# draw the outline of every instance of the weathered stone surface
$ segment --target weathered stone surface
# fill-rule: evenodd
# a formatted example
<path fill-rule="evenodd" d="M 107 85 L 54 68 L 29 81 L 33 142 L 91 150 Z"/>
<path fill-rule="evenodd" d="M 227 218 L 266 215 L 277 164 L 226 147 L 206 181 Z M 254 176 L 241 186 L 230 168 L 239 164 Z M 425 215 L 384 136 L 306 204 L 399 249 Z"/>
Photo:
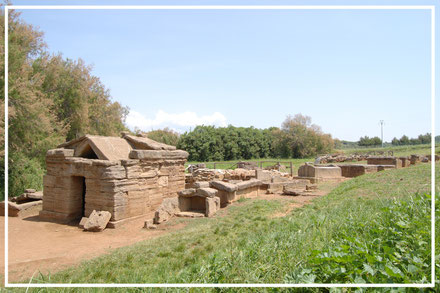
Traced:
<path fill-rule="evenodd" d="M 86 217 L 82 217 L 80 221 L 78 226 L 80 227 L 78 228 L 84 229 L 84 227 L 86 223 L 88 220 L 88 218 Z"/>
<path fill-rule="evenodd" d="M 106 227 L 111 218 L 111 213 L 107 211 L 99 211 L 93 210 L 84 225 L 84 230 L 94 232 L 98 232 L 103 231 Z"/>
<path fill-rule="evenodd" d="M 289 178 L 278 176 L 274 176 L 272 179 L 272 183 L 276 183 L 285 182 L 289 181 Z"/>
<path fill-rule="evenodd" d="M 338 166 L 340 167 L 342 172 L 342 176 L 345 177 L 351 178 L 360 176 L 365 174 L 377 172 L 377 165 L 359 164 L 342 164 Z"/>
<path fill-rule="evenodd" d="M 185 189 L 183 190 L 178 192 L 178 195 L 182 197 L 191 197 L 195 195 L 196 191 L 196 189 L 194 188 L 188 188 L 190 189 Z"/>
<path fill-rule="evenodd" d="M 229 192 L 233 192 L 237 190 L 237 185 L 235 184 L 230 183 L 221 181 L 211 181 L 210 184 L 211 187 L 219 190 L 223 190 Z"/>
<path fill-rule="evenodd" d="M 319 189 L 317 188 L 319 187 L 315 184 L 310 184 L 306 185 L 306 190 L 311 191 Z"/>
<path fill-rule="evenodd" d="M 336 166 L 314 166 L 308 163 L 306 163 L 306 164 L 299 167 L 298 172 L 298 176 L 301 177 L 327 178 L 337 178 L 342 177 L 342 172 L 340 167 Z"/>
<path fill-rule="evenodd" d="M 261 180 L 263 182 L 267 183 L 271 182 L 272 176 L 270 171 L 264 170 L 256 170 L 256 179 Z"/>
<path fill-rule="evenodd" d="M 259 180 L 255 179 L 250 179 L 252 180 L 243 181 L 236 184 L 237 188 L 237 190 L 241 190 L 257 186 L 259 186 L 263 183 Z"/>
<path fill-rule="evenodd" d="M 373 156 L 367 158 L 367 164 L 372 165 L 393 165 L 397 167 L 395 168 L 399 168 L 402 167 L 402 162 L 399 158 L 387 156 L 379 157 L 373 157 Z"/>
<path fill-rule="evenodd" d="M 74 155 L 78 157 L 92 158 L 94 156 L 101 160 L 117 160 L 128 159 L 128 156 L 132 148 L 126 140 L 122 138 L 116 137 L 111 137 L 90 135 L 86 135 L 84 139 L 80 142 L 74 144 L 75 150 Z"/>
<path fill-rule="evenodd" d="M 285 186 L 283 190 L 283 194 L 287 195 L 291 195 L 296 196 L 301 195 L 301 193 L 305 190 L 300 190 L 288 187 Z"/>
<path fill-rule="evenodd" d="M 150 219 L 144 222 L 144 227 L 142 228 L 147 229 L 157 229 L 157 225 L 154 224 L 152 219 Z"/>
<path fill-rule="evenodd" d="M 138 136 L 134 136 L 123 134 L 123 138 L 127 140 L 133 147 L 134 149 L 149 150 L 174 150 L 177 148 L 174 146 L 168 145 L 163 143 L 157 142 L 147 137 Z"/>
<path fill-rule="evenodd" d="M 26 198 L 30 199 L 41 200 L 43 199 L 43 192 L 41 191 L 37 191 L 32 193 L 27 193 L 26 196 Z"/>
<path fill-rule="evenodd" d="M 386 170 L 389 169 L 394 169 L 397 167 L 394 165 L 377 165 L 377 170 L 380 171 Z"/>
<path fill-rule="evenodd" d="M 155 214 L 154 220 L 154 224 L 159 224 L 164 222 L 168 220 L 173 216 L 179 211 L 179 202 L 178 198 L 166 198 L 159 207 Z"/>
<path fill-rule="evenodd" d="M 8 201 L 8 216 L 11 217 L 17 217 L 21 215 L 24 212 L 29 209 L 42 206 L 42 201 L 40 200 L 35 200 L 37 201 L 32 201 L 19 204 L 14 202 Z M 0 203 L 0 216 L 5 216 L 5 202 L 3 201 L 1 202 Z"/>
<path fill-rule="evenodd" d="M 179 217 L 198 218 L 201 218 L 205 217 L 205 214 L 200 212 L 196 212 L 184 211 L 182 212 L 180 212 L 176 213 L 176 216 Z"/>
<path fill-rule="evenodd" d="M 210 187 L 210 183 L 206 181 L 201 181 L 199 182 L 194 182 L 193 186 L 198 189 L 199 188 L 208 188 Z"/>
<path fill-rule="evenodd" d="M 216 214 L 220 206 L 220 198 L 216 197 L 210 198 L 212 197 L 208 197 L 205 199 L 206 207 L 205 216 L 207 217 L 211 217 Z"/>
<path fill-rule="evenodd" d="M 74 149 L 70 149 L 58 148 L 56 149 L 52 149 L 47 151 L 46 156 L 49 157 L 70 157 L 74 155 Z"/>
<path fill-rule="evenodd" d="M 181 150 L 176 150 L 172 151 L 166 150 L 132 150 L 129 155 L 129 158 L 134 159 L 147 160 L 168 159 L 187 159 L 189 155 L 188 152 Z"/>
<path fill-rule="evenodd" d="M 48 151 L 47 159 L 47 174 L 44 178 L 44 200 L 42 216 L 48 219 L 58 220 L 78 219 L 82 214 L 89 215 L 95 210 L 111 212 L 111 222 L 120 221 L 156 211 L 164 199 L 177 197 L 177 193 L 185 187 L 185 173 L 186 152 L 171 150 L 152 150 L 160 155 L 160 159 L 131 159 L 127 156 L 114 160 L 108 158 L 102 159 L 104 154 L 115 151 L 113 154 L 120 153 L 121 147 L 117 142 L 123 141 L 122 146 L 127 146 L 130 152 L 133 147 L 124 139 L 87 136 L 65 143 L 59 147 L 65 148 Z M 117 143 L 112 151 L 113 142 Z M 73 157 L 75 154 L 82 157 Z"/>
<path fill-rule="evenodd" d="M 216 189 L 207 187 L 209 188 L 200 188 L 196 190 L 196 195 L 203 197 L 210 197 L 212 198 L 216 196 L 218 191 Z"/>

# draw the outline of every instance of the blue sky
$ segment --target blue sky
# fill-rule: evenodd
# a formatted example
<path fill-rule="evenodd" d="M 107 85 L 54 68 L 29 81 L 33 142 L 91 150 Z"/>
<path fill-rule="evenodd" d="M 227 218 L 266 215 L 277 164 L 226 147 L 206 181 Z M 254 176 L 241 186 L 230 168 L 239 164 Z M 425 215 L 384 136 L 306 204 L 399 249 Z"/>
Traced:
<path fill-rule="evenodd" d="M 121 10 L 23 10 L 22 17 L 25 21 L 39 27 L 45 34 L 45 39 L 51 52 L 61 52 L 66 57 L 74 59 L 81 58 L 88 64 L 93 64 L 93 72 L 110 89 L 113 99 L 130 108 L 129 126 L 147 130 L 168 127 L 182 131 L 201 123 L 218 125 L 253 126 L 260 128 L 279 126 L 288 114 L 300 113 L 311 116 L 313 121 L 335 137 L 348 140 L 358 140 L 361 135 L 380 136 L 379 120 L 385 120 L 384 139 L 388 141 L 404 134 L 413 136 L 430 131 L 430 12 L 419 10 L 279 10 L 273 11 L 239 10 Z M 39 2 L 15 1 L 14 4 L 58 4 L 51 1 Z M 80 4 L 119 4 L 115 2 L 97 2 L 84 1 Z M 151 4 L 151 2 L 125 2 L 120 4 Z"/>

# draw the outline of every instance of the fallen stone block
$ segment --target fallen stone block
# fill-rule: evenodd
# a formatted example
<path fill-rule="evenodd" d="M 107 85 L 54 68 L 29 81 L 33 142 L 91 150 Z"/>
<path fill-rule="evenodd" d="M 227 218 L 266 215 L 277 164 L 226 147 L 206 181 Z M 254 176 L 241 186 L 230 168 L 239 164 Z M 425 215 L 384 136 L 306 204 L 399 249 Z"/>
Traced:
<path fill-rule="evenodd" d="M 142 228 L 147 229 L 157 229 L 157 225 L 154 224 L 152 219 L 148 220 L 144 222 L 144 227 Z"/>
<path fill-rule="evenodd" d="M 154 220 L 154 224 L 159 224 L 166 221 L 172 217 L 175 213 L 179 211 L 179 201 L 177 197 L 175 198 L 168 198 L 164 199 L 162 203 L 159 207 L 155 214 Z"/>
<path fill-rule="evenodd" d="M 84 225 L 84 230 L 94 232 L 100 232 L 104 230 L 109 222 L 111 217 L 111 213 L 107 211 L 99 211 L 93 210 L 88 219 Z"/>
<path fill-rule="evenodd" d="M 306 190 L 310 191 L 315 190 L 319 189 L 317 188 L 319 187 L 315 184 L 308 184 L 310 185 L 306 185 Z"/>
<path fill-rule="evenodd" d="M 78 226 L 80 227 L 78 228 L 84 229 L 85 224 L 88 220 L 88 218 L 86 217 L 82 217 L 80 221 Z"/>
<path fill-rule="evenodd" d="M 184 212 L 180 212 L 176 213 L 176 216 L 179 217 L 198 218 L 202 218 L 206 216 L 205 215 L 204 213 L 196 212 L 192 212 L 186 211 Z"/>
<path fill-rule="evenodd" d="M 283 194 L 287 195 L 291 195 L 296 196 L 301 195 L 301 193 L 305 190 L 300 190 L 287 187 L 284 187 L 283 192 Z"/>

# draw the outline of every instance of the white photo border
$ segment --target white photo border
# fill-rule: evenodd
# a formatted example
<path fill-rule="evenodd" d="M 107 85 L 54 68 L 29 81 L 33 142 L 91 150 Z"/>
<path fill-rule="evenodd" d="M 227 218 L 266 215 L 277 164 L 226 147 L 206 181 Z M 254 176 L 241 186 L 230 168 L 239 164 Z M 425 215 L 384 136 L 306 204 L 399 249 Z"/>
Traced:
<path fill-rule="evenodd" d="M 227 288 L 236 287 L 277 287 L 281 288 L 294 287 L 349 287 L 353 288 L 364 287 L 411 287 L 424 288 L 435 287 L 435 165 L 435 5 L 429 5 L 243 5 L 138 5 L 120 6 L 114 5 L 5 5 L 5 75 L 5 201 L 8 200 L 8 128 L 8 18 L 9 10 L 122 10 L 427 10 L 431 11 L 431 283 L 415 284 L 337 284 L 333 283 L 319 284 L 308 283 L 304 284 L 291 284 L 279 283 L 269 284 L 236 284 L 232 283 L 216 284 L 198 284 L 194 283 L 184 284 L 155 284 L 115 284 L 109 283 L 71 284 L 63 283 L 57 284 L 9 283 L 8 278 L 8 205 L 5 204 L 5 272 L 4 277 L 6 287 L 19 287 L 24 288 L 35 287 L 39 288 L 44 287 L 108 287 L 169 287 L 173 288 L 206 287 L 223 287 Z"/>

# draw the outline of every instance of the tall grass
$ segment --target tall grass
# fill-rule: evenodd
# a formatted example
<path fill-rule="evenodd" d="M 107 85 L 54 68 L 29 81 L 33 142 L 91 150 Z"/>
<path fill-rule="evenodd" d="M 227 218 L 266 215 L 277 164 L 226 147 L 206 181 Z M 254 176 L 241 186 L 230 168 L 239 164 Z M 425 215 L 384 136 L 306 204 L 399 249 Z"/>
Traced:
<path fill-rule="evenodd" d="M 429 246 L 430 241 L 429 198 L 423 194 L 430 191 L 430 167 L 424 164 L 412 167 L 365 175 L 343 183 L 327 196 L 315 200 L 312 204 L 293 210 L 287 217 L 273 218 L 272 214 L 285 210 L 288 203 L 295 199 L 288 197 L 282 201 L 250 200 L 241 202 L 222 211 L 218 217 L 188 220 L 188 226 L 183 230 L 117 250 L 110 254 L 86 262 L 81 265 L 59 273 L 36 277 L 32 282 L 107 283 L 259 283 L 314 282 L 425 282 L 430 279 Z"/>

